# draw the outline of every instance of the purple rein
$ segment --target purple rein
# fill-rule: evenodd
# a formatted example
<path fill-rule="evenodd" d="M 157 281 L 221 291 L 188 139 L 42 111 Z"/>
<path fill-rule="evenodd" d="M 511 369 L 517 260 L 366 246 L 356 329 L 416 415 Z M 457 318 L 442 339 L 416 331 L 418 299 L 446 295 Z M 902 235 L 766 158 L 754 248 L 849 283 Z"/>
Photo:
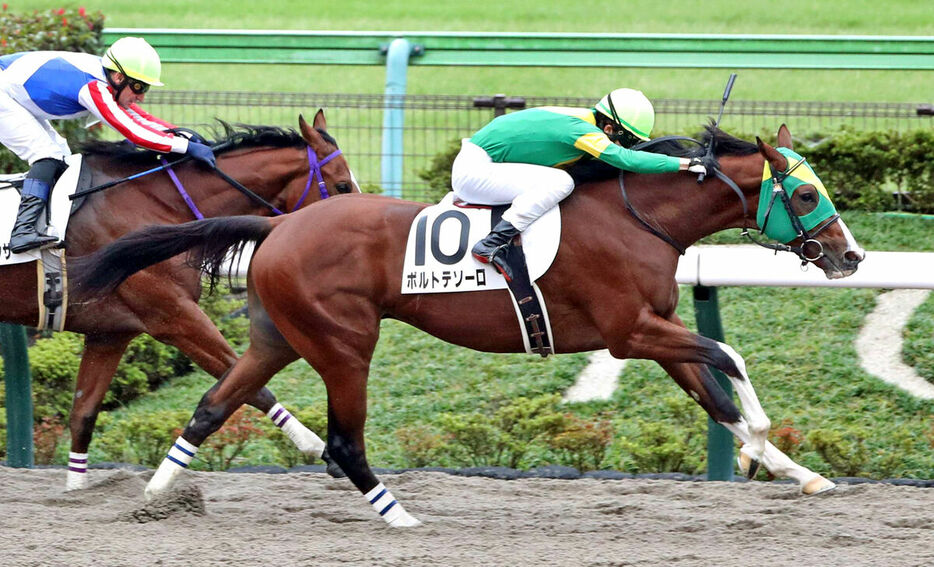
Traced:
<path fill-rule="evenodd" d="M 321 200 L 326 199 L 330 196 L 323 178 L 321 168 L 334 158 L 342 154 L 339 148 L 319 162 L 317 156 L 310 146 L 306 146 L 309 165 L 309 176 L 302 194 L 290 212 L 294 212 L 301 206 L 308 194 L 313 179 L 317 180 Z M 197 219 L 202 220 L 204 216 L 186 191 L 175 173 L 164 158 L 161 158 L 161 162 L 165 168 L 170 178 L 184 201 Z M 271 207 L 272 212 L 277 215 L 285 214 L 275 207 Z"/>

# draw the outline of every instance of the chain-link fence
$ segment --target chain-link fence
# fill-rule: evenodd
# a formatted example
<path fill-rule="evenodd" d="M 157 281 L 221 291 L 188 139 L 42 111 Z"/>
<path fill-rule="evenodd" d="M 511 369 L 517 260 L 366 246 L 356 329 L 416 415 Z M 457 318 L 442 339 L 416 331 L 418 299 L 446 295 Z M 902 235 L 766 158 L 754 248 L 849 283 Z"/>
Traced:
<path fill-rule="evenodd" d="M 187 127 L 205 131 L 218 118 L 229 122 L 297 127 L 300 112 L 310 121 L 318 108 L 325 108 L 329 132 L 333 134 L 345 151 L 351 166 L 362 186 L 380 186 L 384 111 L 388 99 L 382 95 L 166 91 L 153 91 L 147 97 L 147 108 L 156 115 Z M 401 104 L 404 111 L 403 158 L 403 196 L 418 200 L 425 195 L 428 186 L 417 174 L 429 165 L 432 158 L 463 137 L 468 137 L 499 113 L 515 108 L 553 105 L 579 107 L 591 106 L 594 100 L 588 98 L 463 96 L 457 95 L 405 95 Z M 741 137 L 773 133 L 785 122 L 797 137 L 816 139 L 845 126 L 859 130 L 906 130 L 934 127 L 931 106 L 904 103 L 762 102 L 733 100 L 728 103 L 721 123 L 724 129 Z M 657 115 L 656 134 L 695 134 L 719 111 L 720 101 L 672 99 L 654 100 Z M 392 105 L 398 109 L 398 99 Z"/>

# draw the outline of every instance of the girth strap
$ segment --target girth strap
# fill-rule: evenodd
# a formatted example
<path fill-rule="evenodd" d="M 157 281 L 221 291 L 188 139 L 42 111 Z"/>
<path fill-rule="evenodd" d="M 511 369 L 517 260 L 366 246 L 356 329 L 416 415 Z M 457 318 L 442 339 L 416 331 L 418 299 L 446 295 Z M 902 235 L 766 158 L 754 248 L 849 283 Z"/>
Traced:
<path fill-rule="evenodd" d="M 36 261 L 37 268 L 38 300 L 39 316 L 37 330 L 49 329 L 55 331 L 60 331 L 64 330 L 68 299 L 67 294 L 67 273 L 65 256 L 63 248 L 41 250 L 41 257 Z"/>

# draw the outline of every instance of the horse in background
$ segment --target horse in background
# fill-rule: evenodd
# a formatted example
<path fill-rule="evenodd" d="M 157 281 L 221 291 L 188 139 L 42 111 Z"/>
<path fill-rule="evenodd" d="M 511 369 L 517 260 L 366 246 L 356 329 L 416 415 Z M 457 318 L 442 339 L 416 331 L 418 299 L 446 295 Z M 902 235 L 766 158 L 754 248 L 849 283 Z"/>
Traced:
<path fill-rule="evenodd" d="M 364 428 L 367 411 L 367 380 L 382 318 L 395 318 L 451 343 L 485 352 L 525 352 L 511 298 L 505 290 L 441 294 L 402 294 L 403 260 L 410 226 L 424 204 L 371 195 L 332 199 L 287 217 L 267 218 L 245 216 L 194 222 L 174 227 L 152 227 L 127 236 L 81 261 L 85 292 L 107 291 L 138 270 L 187 251 L 214 276 L 230 250 L 248 241 L 257 241 L 248 278 L 248 298 L 251 317 L 251 345 L 228 374 L 205 394 L 184 431 L 147 486 L 147 497 L 166 491 L 200 445 L 245 401 L 286 365 L 301 356 L 322 376 L 328 395 L 328 452 L 377 512 L 392 526 L 418 525 L 373 473 L 366 459 Z M 854 273 L 865 255 L 833 208 L 819 179 L 791 149 L 791 134 L 783 124 L 778 133 L 779 147 L 740 140 L 710 126 L 704 140 L 714 145 L 719 172 L 699 185 L 695 176 L 682 173 L 646 175 L 631 174 L 583 184 L 560 204 L 563 235 L 551 268 L 536 282 L 547 300 L 556 353 L 608 349 L 615 358 L 655 359 L 691 398 L 742 441 L 741 462 L 753 474 L 761 463 L 776 476 L 794 479 L 804 495 L 833 489 L 833 482 L 791 460 L 767 440 L 770 423 L 751 384 L 743 358 L 729 345 L 690 332 L 674 311 L 680 295 L 675 276 L 680 250 L 704 237 L 728 228 L 755 228 L 746 206 L 757 211 L 761 228 L 808 225 L 784 246 L 823 270 L 829 279 Z M 728 376 L 741 401 L 742 412 L 714 379 L 708 364 Z M 687 156 L 704 150 L 683 150 Z M 808 217 L 822 210 L 822 218 Z"/>
<path fill-rule="evenodd" d="M 334 137 L 328 134 L 324 111 L 318 110 L 311 125 L 299 116 L 299 131 L 263 126 L 225 127 L 227 137 L 216 146 L 218 168 L 247 187 L 253 196 L 240 192 L 217 173 L 190 160 L 172 169 L 187 195 L 183 195 L 166 172 L 139 177 L 87 196 L 71 218 L 65 235 L 67 260 L 90 254 L 125 234 L 149 225 L 179 224 L 201 215 L 210 218 L 238 215 L 271 215 L 301 207 L 330 196 L 360 191 Z M 87 453 L 101 405 L 123 354 L 131 340 L 142 333 L 179 349 L 201 368 L 218 379 L 238 360 L 235 352 L 197 303 L 201 293 L 201 273 L 179 258 L 144 270 L 113 294 L 92 304 L 69 301 L 65 329 L 86 335 L 70 417 L 71 446 L 67 490 L 87 487 Z M 159 154 L 140 150 L 121 142 L 96 142 L 85 147 L 84 167 L 90 168 L 92 185 L 101 185 L 159 165 Z M 0 321 L 35 326 L 40 313 L 37 303 L 37 272 L 32 262 L 0 267 L 0 286 L 4 291 Z M 305 454 L 321 457 L 325 443 L 283 408 L 267 388 L 251 393 L 248 402 L 271 418 Z M 74 298 L 75 274 L 69 274 L 69 297 Z"/>

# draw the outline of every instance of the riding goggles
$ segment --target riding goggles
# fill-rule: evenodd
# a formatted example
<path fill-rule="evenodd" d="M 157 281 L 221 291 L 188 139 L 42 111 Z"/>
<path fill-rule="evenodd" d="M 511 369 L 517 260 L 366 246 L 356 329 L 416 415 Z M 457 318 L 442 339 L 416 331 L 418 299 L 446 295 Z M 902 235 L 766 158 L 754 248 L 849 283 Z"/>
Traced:
<path fill-rule="evenodd" d="M 783 202 L 789 202 L 796 189 L 803 185 L 812 185 L 818 190 L 819 200 L 814 210 L 806 214 L 796 216 L 805 231 L 809 231 L 837 214 L 836 210 L 824 185 L 804 158 L 788 148 L 780 147 L 777 150 L 789 160 L 790 166 L 785 172 L 773 172 L 767 159 L 764 165 L 756 223 L 766 235 L 782 243 L 787 243 L 799 237 L 805 236 L 796 228 L 789 212 L 791 206 L 783 206 Z M 783 190 L 786 196 L 780 195 Z"/>
<path fill-rule="evenodd" d="M 127 82 L 128 86 L 133 93 L 138 95 L 146 93 L 150 89 L 150 85 L 141 81 L 134 79 L 128 79 Z"/>

